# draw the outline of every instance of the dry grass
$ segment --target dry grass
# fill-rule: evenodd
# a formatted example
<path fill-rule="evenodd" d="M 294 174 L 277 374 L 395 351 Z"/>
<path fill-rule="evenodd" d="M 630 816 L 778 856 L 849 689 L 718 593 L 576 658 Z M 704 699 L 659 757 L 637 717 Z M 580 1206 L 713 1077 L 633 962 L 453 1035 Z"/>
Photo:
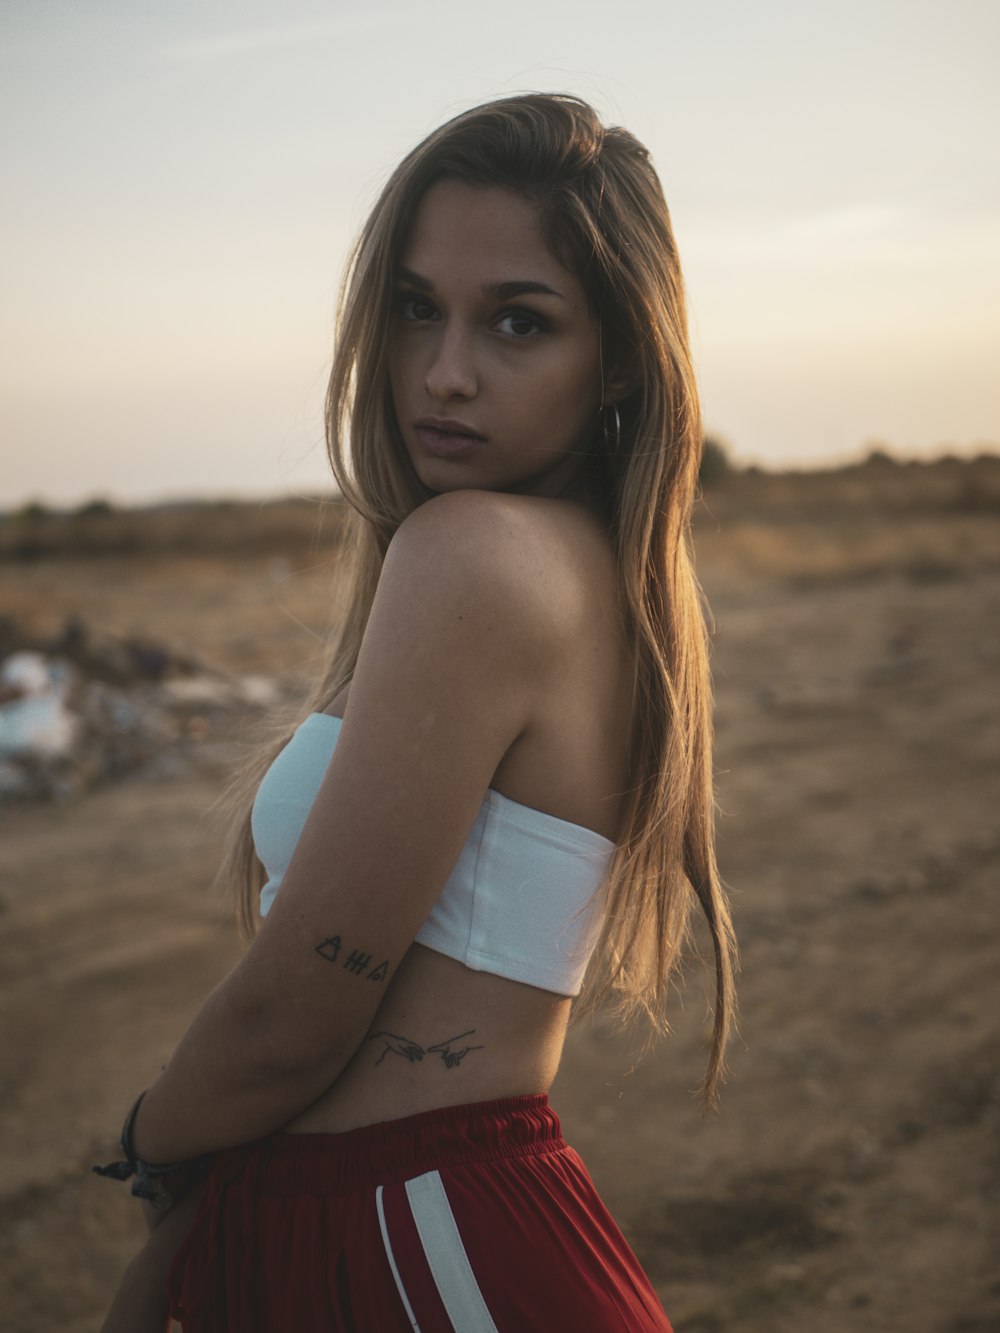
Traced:
<path fill-rule="evenodd" d="M 338 560 L 343 509 L 337 501 L 288 501 L 273 505 L 219 504 L 0 519 L 0 607 L 21 632 L 44 640 L 73 613 L 104 634 L 154 638 L 228 673 L 291 676 L 309 672 L 339 615 Z M 706 587 L 764 578 L 799 588 L 896 576 L 915 584 L 947 581 L 1000 567 L 1000 458 L 985 457 L 967 462 L 947 461 L 929 465 L 871 464 L 824 473 L 727 473 L 708 489 L 698 504 L 695 527 L 699 573 Z M 199 624 L 198 642 L 192 642 L 191 624 Z"/>
<path fill-rule="evenodd" d="M 729 474 L 705 493 L 696 511 L 696 540 L 700 564 L 707 578 L 778 578 L 806 586 L 811 582 L 857 580 L 897 574 L 915 582 L 942 580 L 1000 567 L 1000 458 L 986 456 L 970 461 L 947 460 L 927 465 L 870 464 L 828 472 L 771 474 L 750 472 Z"/>
<path fill-rule="evenodd" d="M 211 553 L 268 555 L 292 551 L 303 555 L 337 545 L 344 504 L 333 496 L 312 499 L 294 499 L 265 503 L 227 501 L 193 502 L 133 509 L 89 505 L 73 512 L 50 511 L 31 504 L 18 513 L 0 516 L 0 560 L 30 561 L 71 556 L 81 558 L 190 553 Z"/>
<path fill-rule="evenodd" d="M 106 556 L 89 561 L 57 556 L 27 563 L 0 562 L 0 617 L 14 622 L 16 641 L 33 640 L 40 644 L 52 638 L 70 615 L 81 618 L 92 633 L 100 637 L 148 639 L 166 646 L 180 656 L 197 659 L 209 669 L 235 675 L 263 674 L 290 678 L 309 671 L 340 616 L 336 552 L 327 549 L 310 562 L 297 563 L 283 556 L 161 555 L 138 557 Z"/>

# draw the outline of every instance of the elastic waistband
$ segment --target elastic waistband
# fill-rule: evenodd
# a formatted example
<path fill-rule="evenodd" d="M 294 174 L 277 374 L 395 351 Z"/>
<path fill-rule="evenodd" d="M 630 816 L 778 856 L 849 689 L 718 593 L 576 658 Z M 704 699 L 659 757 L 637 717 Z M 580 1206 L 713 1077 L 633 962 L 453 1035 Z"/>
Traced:
<path fill-rule="evenodd" d="M 437 1109 L 339 1133 L 276 1134 L 252 1144 L 218 1153 L 213 1173 L 228 1181 L 249 1168 L 256 1191 L 277 1194 L 332 1194 L 404 1181 L 431 1169 L 549 1153 L 566 1149 L 558 1117 L 549 1105 L 547 1094 L 542 1093 Z"/>

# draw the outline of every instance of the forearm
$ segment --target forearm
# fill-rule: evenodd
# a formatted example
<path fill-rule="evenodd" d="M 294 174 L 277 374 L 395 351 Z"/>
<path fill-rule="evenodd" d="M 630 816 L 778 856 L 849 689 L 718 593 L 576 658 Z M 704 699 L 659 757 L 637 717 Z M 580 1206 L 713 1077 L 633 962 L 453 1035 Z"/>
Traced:
<path fill-rule="evenodd" d="M 166 1069 L 146 1093 L 133 1127 L 133 1145 L 138 1158 L 155 1163 L 179 1161 L 265 1136 L 279 1128 L 318 1097 L 345 1067 L 350 1051 L 334 1045 L 320 1055 L 299 1054 L 274 1021 L 241 1005 L 232 974 L 208 997 L 179 1044 Z"/>
<path fill-rule="evenodd" d="M 156 1226 L 143 1247 L 126 1268 L 100 1333 L 163 1333 L 167 1326 L 167 1280 L 173 1259 L 196 1214 L 201 1189 L 196 1188 L 164 1217 L 156 1219 Z"/>

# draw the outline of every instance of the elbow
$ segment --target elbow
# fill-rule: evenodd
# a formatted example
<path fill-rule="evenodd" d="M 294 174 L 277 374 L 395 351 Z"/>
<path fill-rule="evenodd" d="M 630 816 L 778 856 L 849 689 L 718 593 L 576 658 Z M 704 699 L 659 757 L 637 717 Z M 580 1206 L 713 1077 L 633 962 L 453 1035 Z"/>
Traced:
<path fill-rule="evenodd" d="M 253 1052 L 252 1071 L 255 1080 L 301 1088 L 304 1094 L 317 1095 L 339 1075 L 352 1057 L 365 1033 L 350 1031 L 338 1024 L 317 1022 L 298 1012 L 286 1001 L 272 1007 L 265 1013 L 257 1013 L 251 1021 L 253 1036 L 248 1045 Z"/>
<path fill-rule="evenodd" d="M 320 987 L 281 957 L 264 956 L 255 944 L 225 985 L 227 1017 L 223 1027 L 246 1053 L 242 1061 L 251 1081 L 278 1083 L 318 1095 L 343 1070 L 364 1038 L 373 1017 L 372 1006 L 353 997 L 331 994 L 329 987 Z"/>

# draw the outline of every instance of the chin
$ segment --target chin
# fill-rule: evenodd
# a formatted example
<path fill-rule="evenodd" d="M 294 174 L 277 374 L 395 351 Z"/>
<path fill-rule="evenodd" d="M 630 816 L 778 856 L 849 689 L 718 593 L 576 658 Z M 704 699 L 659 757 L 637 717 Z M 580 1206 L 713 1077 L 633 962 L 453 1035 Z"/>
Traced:
<path fill-rule="evenodd" d="M 459 490 L 488 488 L 481 478 L 477 477 L 472 469 L 462 467 L 450 462 L 443 462 L 432 459 L 422 459 L 413 463 L 415 473 L 424 487 L 436 494 Z"/>

